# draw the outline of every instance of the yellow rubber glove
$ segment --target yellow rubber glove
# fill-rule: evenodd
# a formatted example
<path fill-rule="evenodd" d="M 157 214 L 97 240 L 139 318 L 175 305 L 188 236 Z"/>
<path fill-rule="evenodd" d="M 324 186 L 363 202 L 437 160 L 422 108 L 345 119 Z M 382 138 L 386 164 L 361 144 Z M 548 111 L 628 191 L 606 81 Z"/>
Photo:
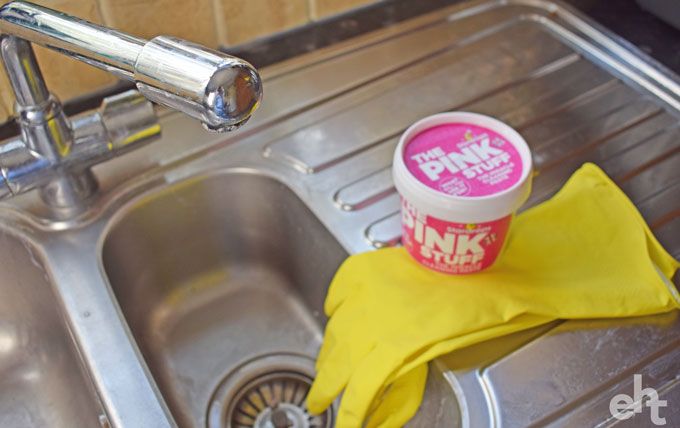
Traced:
<path fill-rule="evenodd" d="M 595 165 L 586 164 L 574 174 L 560 192 L 550 200 L 518 216 L 514 221 L 504 253 L 494 266 L 480 273 L 462 276 L 443 275 L 421 267 L 401 248 L 386 249 L 352 256 L 342 265 L 331 284 L 324 310 L 330 318 L 317 362 L 317 376 L 307 399 L 309 411 L 320 413 L 344 390 L 336 425 L 340 428 L 361 427 L 370 411 L 373 415 L 368 426 L 401 427 L 415 413 L 422 397 L 427 362 L 443 354 L 493 338 L 559 319 L 628 317 L 666 312 L 680 307 L 680 298 L 670 280 L 679 265 L 659 244 L 633 205 L 614 183 Z"/>

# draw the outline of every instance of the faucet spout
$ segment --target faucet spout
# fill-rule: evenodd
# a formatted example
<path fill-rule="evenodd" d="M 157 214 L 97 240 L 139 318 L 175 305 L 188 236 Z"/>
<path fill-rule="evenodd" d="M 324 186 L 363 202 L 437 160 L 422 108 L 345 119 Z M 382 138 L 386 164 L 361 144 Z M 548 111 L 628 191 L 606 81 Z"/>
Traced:
<path fill-rule="evenodd" d="M 148 41 L 24 1 L 12 1 L 0 7 L 0 33 L 11 35 L 54 50 L 112 73 L 120 78 L 135 82 L 138 89 L 146 98 L 157 103 L 183 112 L 201 121 L 207 129 L 214 131 L 229 131 L 245 123 L 259 104 L 262 94 L 262 85 L 259 75 L 252 65 L 241 59 L 176 38 L 161 36 Z"/>

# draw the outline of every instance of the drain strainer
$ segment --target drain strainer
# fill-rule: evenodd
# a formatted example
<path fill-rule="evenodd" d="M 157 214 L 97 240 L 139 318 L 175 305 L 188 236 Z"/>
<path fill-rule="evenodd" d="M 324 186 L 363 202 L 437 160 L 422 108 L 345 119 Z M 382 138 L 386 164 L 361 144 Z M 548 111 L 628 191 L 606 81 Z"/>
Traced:
<path fill-rule="evenodd" d="M 305 407 L 305 400 L 311 386 L 313 377 L 313 360 L 307 357 L 293 354 L 270 354 L 247 362 L 237 368 L 226 377 L 217 389 L 212 399 L 208 413 L 208 428 L 329 428 L 333 426 L 334 413 L 332 408 L 320 415 L 314 416 L 309 414 Z"/>
<path fill-rule="evenodd" d="M 298 373 L 290 372 L 274 372 L 255 379 L 250 384 L 243 388 L 235 398 L 235 402 L 228 417 L 231 418 L 231 426 L 237 427 L 310 428 L 325 427 L 329 426 L 326 414 L 315 416 L 309 415 L 304 407 L 304 402 L 311 385 L 311 379 Z"/>

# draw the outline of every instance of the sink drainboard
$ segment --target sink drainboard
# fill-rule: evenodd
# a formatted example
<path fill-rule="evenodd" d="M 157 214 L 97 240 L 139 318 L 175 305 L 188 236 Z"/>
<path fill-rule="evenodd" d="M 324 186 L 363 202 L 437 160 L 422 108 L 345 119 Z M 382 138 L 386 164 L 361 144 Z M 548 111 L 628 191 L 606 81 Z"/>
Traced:
<path fill-rule="evenodd" d="M 305 401 L 313 380 L 313 371 L 314 360 L 310 357 L 293 354 L 269 354 L 245 362 L 227 375 L 215 391 L 208 410 L 208 428 L 329 428 L 333 426 L 334 418 L 334 410 L 333 406 L 320 415 L 310 415 L 305 406 Z"/>
<path fill-rule="evenodd" d="M 631 52 L 559 4 L 537 0 L 481 0 L 447 8 L 326 51 L 310 53 L 268 73 L 267 100 L 247 132 L 229 141 L 200 133 L 192 122 L 173 115 L 164 117 L 166 141 L 153 150 L 162 167 L 143 174 L 164 184 L 139 196 L 148 184 L 130 184 L 130 203 L 86 227 L 65 230 L 67 244 L 89 253 L 94 227 L 103 227 L 102 263 L 110 286 L 153 379 L 168 409 L 172 425 L 195 428 L 232 426 L 293 425 L 296 413 L 274 399 L 270 405 L 263 395 L 274 379 L 313 379 L 311 364 L 257 356 L 287 352 L 315 356 L 321 344 L 324 325 L 323 304 L 329 282 L 346 255 L 398 244 L 400 236 L 399 202 L 389 170 L 399 136 L 412 122 L 432 113 L 461 109 L 497 117 L 520 131 L 532 148 L 537 169 L 530 206 L 550 197 L 584 161 L 597 162 L 634 201 L 658 238 L 675 257 L 680 257 L 679 227 L 680 151 L 680 81 Z M 611 418 L 608 405 L 613 395 L 632 391 L 632 373 L 643 373 L 645 385 L 664 392 L 662 399 L 680 397 L 680 388 L 671 388 L 679 366 L 671 363 L 680 335 L 680 316 L 674 315 L 621 322 L 568 322 L 442 358 L 433 365 L 423 403 L 409 428 L 477 426 L 605 426 Z M 94 304 L 107 309 L 107 319 L 118 320 L 117 307 L 107 304 L 109 287 L 89 288 L 75 299 L 65 300 L 94 361 L 102 367 L 114 367 L 115 360 L 96 353 L 102 339 L 99 323 L 81 324 L 80 314 Z M 247 419 L 235 420 L 238 403 L 246 403 L 252 389 L 264 404 Z M 103 187 L 114 189 L 128 177 L 128 168 L 103 175 L 120 178 Z M 56 269 L 55 275 L 71 283 L 78 269 Z M 120 403 L 119 392 L 103 387 L 104 402 Z M 137 380 L 138 367 L 132 360 L 125 379 Z M 53 260 L 78 260 L 71 254 L 53 252 Z M 131 164 L 147 167 L 144 150 Z M 110 321 L 111 331 L 122 336 L 126 331 Z M 120 412 L 130 406 L 118 405 L 111 408 Z"/>

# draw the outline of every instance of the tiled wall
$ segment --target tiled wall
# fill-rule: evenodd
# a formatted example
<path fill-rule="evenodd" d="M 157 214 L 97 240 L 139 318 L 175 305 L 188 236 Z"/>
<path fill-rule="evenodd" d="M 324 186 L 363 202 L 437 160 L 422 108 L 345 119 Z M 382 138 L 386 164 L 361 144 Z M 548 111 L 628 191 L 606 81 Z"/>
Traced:
<path fill-rule="evenodd" d="M 150 38 L 157 35 L 173 35 L 213 47 L 237 45 L 373 2 L 378 0 L 30 0 L 35 3 L 59 10 L 145 38 Z M 51 91 L 61 99 L 66 100 L 115 83 L 115 78 L 92 67 L 36 46 L 36 55 Z M 13 100 L 3 68 L 0 72 L 0 123 L 4 122 L 13 110 Z M 7 0 L 0 0 L 3 5 Z"/>

